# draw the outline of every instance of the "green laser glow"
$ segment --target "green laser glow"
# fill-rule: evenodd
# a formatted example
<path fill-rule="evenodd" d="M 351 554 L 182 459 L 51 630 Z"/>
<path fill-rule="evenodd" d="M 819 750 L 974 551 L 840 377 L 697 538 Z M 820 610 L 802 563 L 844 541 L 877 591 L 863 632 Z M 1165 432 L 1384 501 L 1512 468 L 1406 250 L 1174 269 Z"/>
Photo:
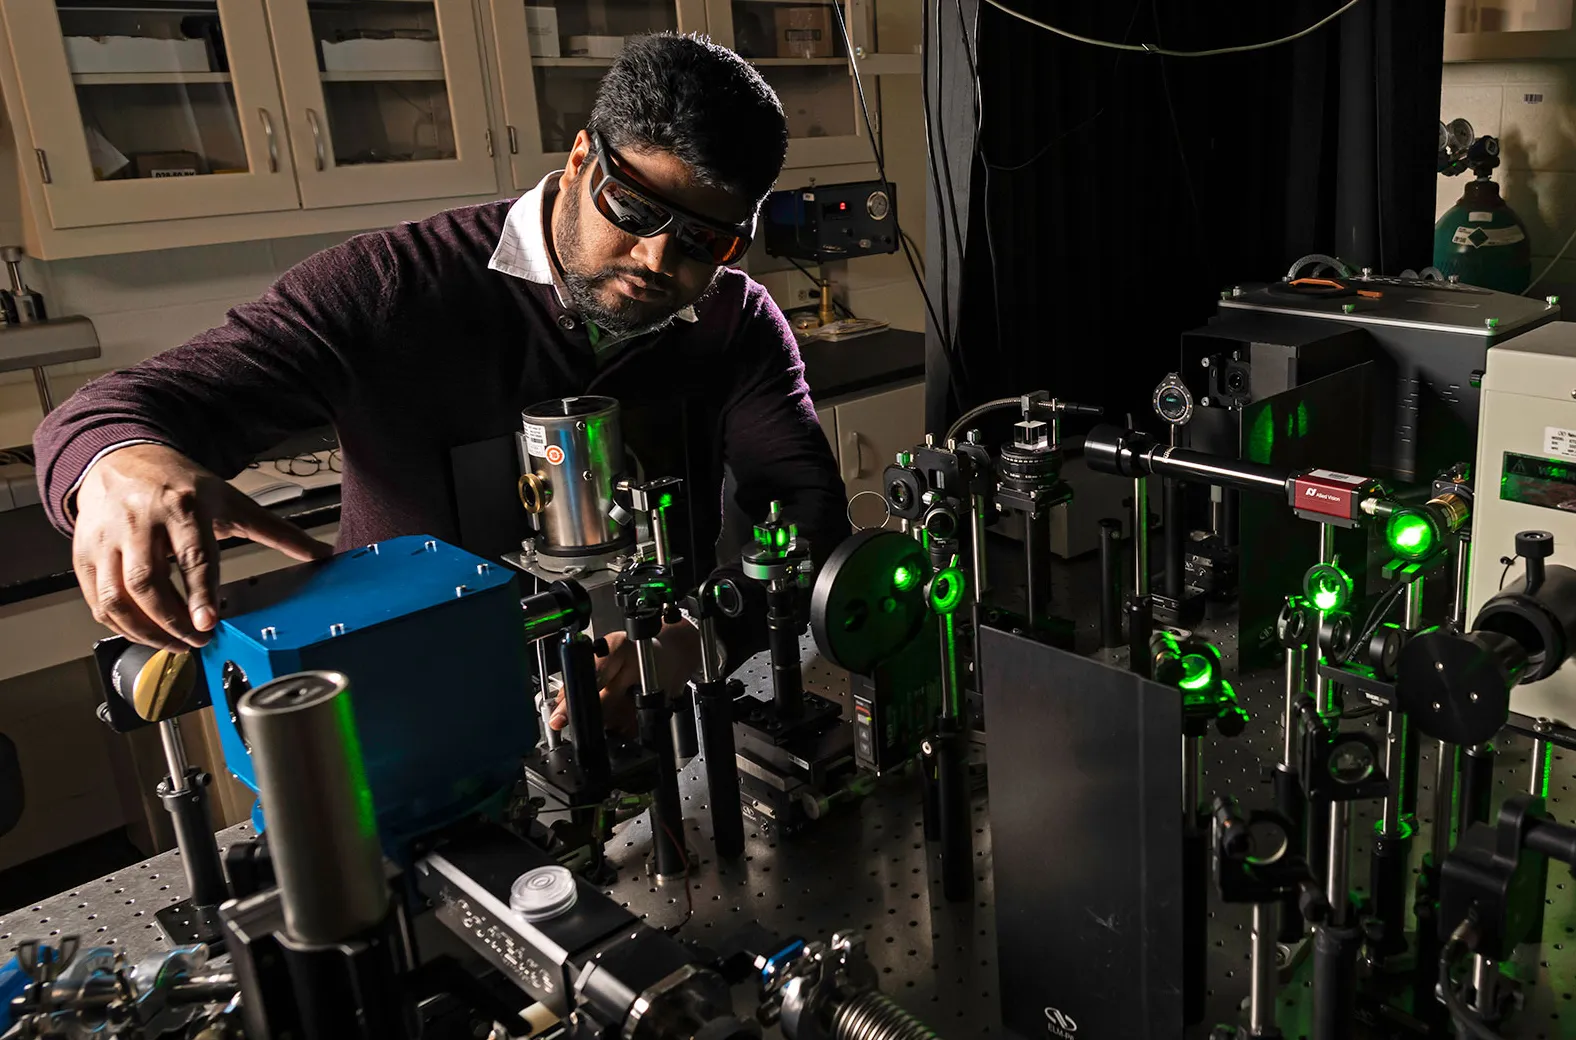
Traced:
<path fill-rule="evenodd" d="M 778 528 L 775 534 L 775 542 L 778 548 L 784 547 L 787 543 L 788 535 L 786 528 Z"/>
<path fill-rule="evenodd" d="M 1206 689 L 1212 683 L 1214 668 L 1212 662 L 1203 654 L 1187 654 L 1180 661 L 1182 676 L 1178 684 L 1179 688 L 1185 691 L 1196 691 Z"/>
<path fill-rule="evenodd" d="M 892 582 L 893 587 L 896 591 L 903 592 L 912 588 L 918 579 L 917 573 L 907 566 L 899 564 L 893 571 Z"/>
<path fill-rule="evenodd" d="M 930 594 L 930 606 L 937 614 L 949 614 L 960 606 L 965 596 L 965 582 L 962 572 L 954 567 L 949 567 L 937 574 L 931 583 Z"/>
<path fill-rule="evenodd" d="M 1340 606 L 1341 598 L 1340 589 L 1321 583 L 1315 590 L 1313 598 L 1314 605 L 1320 612 L 1328 612 L 1334 610 Z"/>
<path fill-rule="evenodd" d="M 1435 533 L 1433 527 L 1426 518 L 1415 513 L 1397 513 L 1389 522 L 1386 533 L 1389 545 L 1396 554 L 1404 557 L 1413 558 L 1424 556 L 1432 550 L 1435 542 Z"/>

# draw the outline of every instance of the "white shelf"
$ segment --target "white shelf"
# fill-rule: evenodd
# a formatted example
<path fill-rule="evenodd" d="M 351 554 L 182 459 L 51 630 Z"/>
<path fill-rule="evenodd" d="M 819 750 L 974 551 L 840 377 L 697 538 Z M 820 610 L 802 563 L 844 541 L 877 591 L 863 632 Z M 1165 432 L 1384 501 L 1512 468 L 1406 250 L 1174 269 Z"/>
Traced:
<path fill-rule="evenodd" d="M 831 57 L 801 58 L 789 57 L 787 58 L 756 58 L 748 59 L 751 64 L 760 67 L 784 67 L 799 66 L 803 67 L 818 66 L 835 66 L 847 64 L 847 59 L 843 57 Z"/>
<path fill-rule="evenodd" d="M 539 67 L 585 68 L 603 68 L 610 67 L 615 59 L 611 58 L 590 57 L 532 57 L 532 64 Z"/>
<path fill-rule="evenodd" d="M 321 71 L 322 82 L 386 82 L 409 81 L 441 81 L 445 79 L 445 72 L 441 70 L 398 70 L 386 71 L 364 70 Z"/>
<path fill-rule="evenodd" d="M 73 73 L 72 82 L 78 85 L 117 85 L 230 83 L 231 74 L 215 72 L 154 72 L 150 73 Z"/>
<path fill-rule="evenodd" d="M 1447 62 L 1500 61 L 1549 59 L 1576 59 L 1576 30 L 1531 30 L 1510 32 L 1446 33 L 1443 60 Z"/>

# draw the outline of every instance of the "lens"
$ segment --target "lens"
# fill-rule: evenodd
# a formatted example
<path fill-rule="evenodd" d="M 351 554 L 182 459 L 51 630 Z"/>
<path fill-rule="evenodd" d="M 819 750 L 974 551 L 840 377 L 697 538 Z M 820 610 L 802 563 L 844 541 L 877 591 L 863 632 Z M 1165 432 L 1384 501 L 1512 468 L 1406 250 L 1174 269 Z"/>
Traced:
<path fill-rule="evenodd" d="M 1387 526 L 1386 537 L 1392 551 L 1403 558 L 1416 559 L 1428 555 L 1434 548 L 1437 538 L 1433 524 L 1427 516 L 1418 512 L 1398 512 L 1392 516 Z"/>
<path fill-rule="evenodd" d="M 1177 684 L 1180 689 L 1187 691 L 1199 691 L 1207 688 L 1213 680 L 1214 665 L 1204 654 L 1186 654 L 1180 661 L 1181 677 Z"/>
<path fill-rule="evenodd" d="M 1364 742 L 1354 740 L 1343 743 L 1332 750 L 1328 762 L 1328 770 L 1332 778 L 1344 785 L 1353 785 L 1367 779 L 1374 771 L 1376 764 L 1371 748 Z"/>
<path fill-rule="evenodd" d="M 965 586 L 962 574 L 958 569 L 950 567 L 936 575 L 931 584 L 929 599 L 932 609 L 940 614 L 948 614 L 955 610 L 963 602 Z"/>
<path fill-rule="evenodd" d="M 918 574 L 916 570 L 907 565 L 899 565 L 894 569 L 892 580 L 893 588 L 900 592 L 906 591 L 914 586 L 918 579 Z"/>
<path fill-rule="evenodd" d="M 709 265 L 721 265 L 733 262 L 741 257 L 748 247 L 748 240 L 737 235 L 725 234 L 713 229 L 683 222 L 683 218 L 675 218 L 678 222 L 676 239 L 682 251 L 690 258 Z"/>
<path fill-rule="evenodd" d="M 598 211 L 607 219 L 622 231 L 640 237 L 648 237 L 661 231 L 673 219 L 667 209 L 607 177 L 594 197 Z"/>

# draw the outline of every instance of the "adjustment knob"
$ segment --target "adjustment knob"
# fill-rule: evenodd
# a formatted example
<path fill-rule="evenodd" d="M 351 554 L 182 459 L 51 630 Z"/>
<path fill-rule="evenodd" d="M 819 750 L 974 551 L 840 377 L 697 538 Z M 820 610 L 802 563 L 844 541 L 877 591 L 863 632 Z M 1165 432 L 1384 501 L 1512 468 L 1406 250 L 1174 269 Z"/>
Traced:
<path fill-rule="evenodd" d="M 1519 532 L 1515 537 L 1515 551 L 1518 556 L 1531 559 L 1545 559 L 1553 555 L 1554 549 L 1554 538 L 1551 532 L 1536 530 Z"/>

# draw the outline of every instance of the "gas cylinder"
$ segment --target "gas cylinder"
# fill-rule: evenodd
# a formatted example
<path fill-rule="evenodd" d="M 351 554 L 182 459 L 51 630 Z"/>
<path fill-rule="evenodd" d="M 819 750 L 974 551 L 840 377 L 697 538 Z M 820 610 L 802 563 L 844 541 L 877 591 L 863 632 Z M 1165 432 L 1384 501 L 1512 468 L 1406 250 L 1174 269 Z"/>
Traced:
<path fill-rule="evenodd" d="M 1447 276 L 1454 275 L 1467 284 L 1517 294 L 1527 290 L 1531 276 L 1531 253 L 1525 230 L 1513 210 L 1503 200 L 1498 186 L 1488 175 L 1499 162 L 1497 140 L 1486 135 L 1473 142 L 1464 164 L 1474 172 L 1476 178 L 1468 182 L 1461 198 L 1436 223 L 1433 265 Z"/>

